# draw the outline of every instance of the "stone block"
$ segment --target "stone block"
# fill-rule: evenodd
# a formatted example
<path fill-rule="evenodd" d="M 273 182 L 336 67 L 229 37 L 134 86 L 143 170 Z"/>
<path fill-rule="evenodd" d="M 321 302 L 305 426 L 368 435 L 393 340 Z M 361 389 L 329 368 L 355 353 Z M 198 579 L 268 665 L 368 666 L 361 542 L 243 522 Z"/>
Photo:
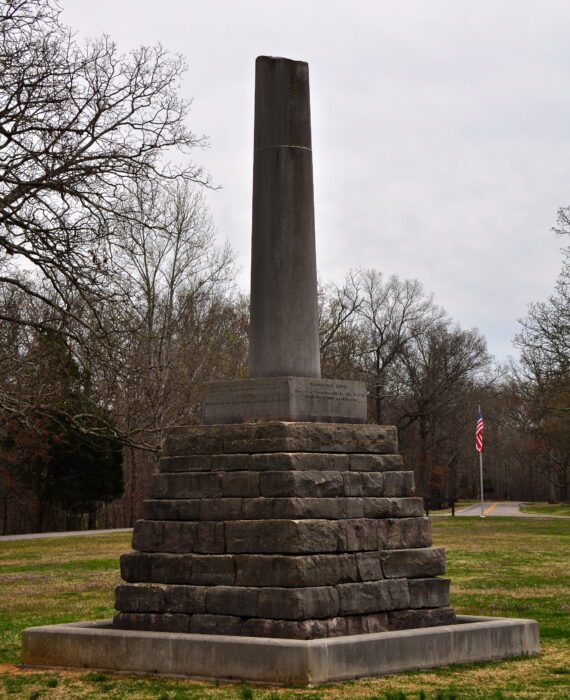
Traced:
<path fill-rule="evenodd" d="M 210 455 L 189 455 L 185 456 L 169 457 L 162 456 L 159 461 L 158 470 L 163 473 L 182 472 L 194 472 L 213 471 L 212 466 L 213 457 Z"/>
<path fill-rule="evenodd" d="M 455 611 L 449 608 L 436 608 L 434 609 L 410 610 L 399 610 L 388 613 L 388 627 L 390 631 L 421 628 L 427 627 L 447 625 L 454 625 L 457 621 Z"/>
<path fill-rule="evenodd" d="M 224 553 L 224 523 L 208 521 L 202 522 L 154 521 L 140 520 L 135 525 L 133 539 L 133 548 L 139 551 L 150 552 L 188 553 L 192 552 L 205 553 Z"/>
<path fill-rule="evenodd" d="M 166 632 L 176 632 L 187 633 L 191 632 L 191 622 L 192 616 L 183 614 L 141 613 L 119 613 L 113 617 L 113 626 L 118 629 Z"/>
<path fill-rule="evenodd" d="M 316 639 L 331 636 L 330 631 L 338 627 L 338 621 L 324 620 L 278 620 L 253 618 L 244 621 L 240 633 L 246 636 L 261 637 L 295 639 Z"/>
<path fill-rule="evenodd" d="M 197 634 L 236 635 L 242 634 L 242 619 L 236 616 L 205 614 L 197 614 L 191 616 L 191 632 Z"/>
<path fill-rule="evenodd" d="M 235 568 L 233 555 L 210 555 L 130 552 L 121 556 L 121 574 L 124 580 L 130 582 L 138 582 L 203 585 L 232 585 L 235 580 Z"/>
<path fill-rule="evenodd" d="M 208 613 L 218 615 L 235 615 L 243 617 L 254 617 L 258 616 L 258 598 L 260 589 L 256 587 L 232 586 L 216 586 L 208 589 L 206 600 L 206 609 Z"/>
<path fill-rule="evenodd" d="M 302 588 L 261 588 L 259 593 L 258 606 L 258 615 L 262 618 L 296 620 L 302 620 L 314 618 L 323 618 L 337 616 L 339 609 L 339 597 L 336 589 L 331 586 L 314 586 Z"/>
<path fill-rule="evenodd" d="M 370 454 L 349 454 L 350 465 L 349 468 L 352 471 L 381 472 L 386 471 L 401 471 L 403 468 L 403 456 L 396 454 L 384 454 L 380 455 Z"/>
<path fill-rule="evenodd" d="M 260 474 L 253 471 L 245 471 L 241 472 L 223 473 L 223 493 L 224 497 L 257 497 L 261 495 L 260 488 Z"/>
<path fill-rule="evenodd" d="M 366 550 L 374 550 L 378 548 L 378 533 L 377 520 L 358 518 L 337 521 L 338 541 L 337 546 L 338 552 L 346 552 Z"/>
<path fill-rule="evenodd" d="M 164 612 L 167 610 L 166 597 L 166 587 L 163 585 L 140 583 L 134 584 L 121 584 L 115 588 L 115 608 L 121 612 Z"/>
<path fill-rule="evenodd" d="M 342 584 L 336 587 L 339 595 L 340 615 L 349 615 L 384 612 L 397 609 L 409 608 L 409 596 L 407 582 L 403 580 L 385 580 Z"/>
<path fill-rule="evenodd" d="M 443 547 L 424 547 L 426 548 L 385 551 L 381 552 L 382 564 L 383 571 L 386 578 L 413 578 L 433 576 L 437 576 L 445 573 L 445 553 Z"/>
<path fill-rule="evenodd" d="M 343 635 L 357 635 L 383 632 L 388 630 L 388 622 L 387 613 L 374 613 L 376 614 L 358 615 L 351 615 L 343 618 L 344 626 Z"/>
<path fill-rule="evenodd" d="M 368 552 L 362 552 L 355 555 L 356 566 L 359 579 L 362 581 L 373 581 L 383 579 L 384 577 L 382 566 L 381 552 L 375 551 Z"/>
<path fill-rule="evenodd" d="M 346 454 L 287 452 L 274 452 L 272 453 L 242 454 L 220 454 L 211 456 L 213 470 L 226 471 L 317 471 L 321 470 L 330 471 L 349 471 L 351 455 Z"/>
<path fill-rule="evenodd" d="M 200 502 L 199 519 L 205 521 L 213 521 L 240 520 L 245 519 L 243 515 L 243 505 L 245 501 L 250 499 L 234 498 L 223 498 L 219 499 L 202 499 Z"/>
<path fill-rule="evenodd" d="M 337 498 L 263 498 L 253 499 L 244 499 L 242 506 L 242 519 L 246 520 L 281 519 L 336 519 L 348 517 L 347 510 L 347 499 Z M 355 513 L 358 509 L 356 505 L 352 509 Z M 360 514 L 364 507 L 360 505 Z M 350 499 L 357 501 L 358 499 Z"/>
<path fill-rule="evenodd" d="M 431 546 L 431 525 L 429 518 L 419 517 L 411 518 L 397 518 L 377 519 L 379 549 L 408 549 Z"/>
<path fill-rule="evenodd" d="M 384 473 L 380 472 L 349 472 L 344 475 L 345 482 L 344 495 L 349 496 L 384 496 Z"/>
<path fill-rule="evenodd" d="M 148 500 L 143 502 L 142 511 L 142 515 L 144 520 L 174 520 L 178 521 L 189 520 L 196 520 L 200 519 L 200 513 L 201 499 L 169 499 L 167 500 Z"/>
<path fill-rule="evenodd" d="M 377 454 L 397 454 L 397 432 L 394 426 L 358 425 L 343 423 L 322 423 L 268 422 L 219 425 L 188 426 L 172 429 L 164 442 L 163 456 L 168 457 L 196 455 L 242 454 L 280 452 L 303 452 Z"/>
<path fill-rule="evenodd" d="M 292 554 L 333 552 L 337 551 L 337 544 L 338 535 L 335 521 L 311 520 L 285 520 L 257 521 L 229 521 L 225 523 L 226 553 L 287 553 Z"/>
<path fill-rule="evenodd" d="M 276 376 L 240 380 L 212 382 L 205 384 L 203 403 L 203 423 L 208 424 L 232 424 L 258 420 L 271 421 L 315 421 L 357 423 L 365 423 L 367 416 L 366 386 L 363 382 L 344 380 L 334 380 L 306 377 L 294 377 Z"/>
<path fill-rule="evenodd" d="M 384 486 L 383 495 L 387 497 L 405 497 L 412 496 L 414 492 L 414 475 L 412 471 L 404 471 L 390 472 L 384 472 Z"/>
<path fill-rule="evenodd" d="M 410 596 L 410 608 L 439 608 L 449 606 L 450 580 L 446 578 L 419 578 L 409 580 L 408 584 Z"/>
<path fill-rule="evenodd" d="M 129 552 L 122 555 L 120 559 L 121 576 L 125 581 L 132 582 L 182 583 L 190 582 L 192 574 L 192 555 L 177 555 L 164 553 L 158 554 L 153 554 L 141 552 Z"/>
<path fill-rule="evenodd" d="M 166 609 L 171 613 L 180 613 L 193 614 L 206 612 L 206 595 L 209 588 L 205 586 L 185 585 L 171 585 L 166 587 Z"/>
<path fill-rule="evenodd" d="M 222 474 L 214 472 L 188 472 L 186 473 L 155 473 L 152 480 L 151 497 L 158 499 L 178 499 L 212 497 L 222 497 L 223 490 Z"/>
<path fill-rule="evenodd" d="M 322 471 L 318 472 L 307 471 L 291 472 L 269 472 L 261 474 L 260 483 L 261 495 L 265 497 L 332 497 L 346 495 L 343 473 Z"/>
<path fill-rule="evenodd" d="M 190 582 L 196 585 L 212 586 L 225 585 L 231 585 L 235 583 L 235 564 L 234 557 L 230 555 L 218 555 L 214 556 L 202 555 L 195 555 L 192 561 L 192 577 Z"/>
<path fill-rule="evenodd" d="M 411 517 L 419 517 L 423 516 L 423 498 L 385 498 L 367 497 L 362 499 L 364 517 L 371 518 L 388 518 Z"/>
<path fill-rule="evenodd" d="M 354 555 L 344 554 L 332 555 L 322 554 L 309 556 L 267 555 L 244 555 L 235 556 L 236 574 L 236 584 L 244 586 L 290 587 L 319 586 L 334 585 L 344 582 L 357 580 L 357 575 Z"/>
<path fill-rule="evenodd" d="M 133 539 L 132 543 L 133 549 L 140 551 L 160 551 L 164 542 L 164 523 L 158 521 L 148 520 L 139 520 L 135 522 L 133 533 Z"/>

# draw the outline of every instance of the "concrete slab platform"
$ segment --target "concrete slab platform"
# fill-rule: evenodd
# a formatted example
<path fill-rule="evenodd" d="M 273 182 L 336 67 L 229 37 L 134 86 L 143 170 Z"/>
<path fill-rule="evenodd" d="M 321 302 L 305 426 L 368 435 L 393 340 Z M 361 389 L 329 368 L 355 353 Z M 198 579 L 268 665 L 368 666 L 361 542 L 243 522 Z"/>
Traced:
<path fill-rule="evenodd" d="M 537 621 L 522 619 L 458 616 L 458 625 L 348 636 L 306 641 L 301 640 L 115 630 L 110 620 L 73 623 L 29 628 L 23 632 L 23 664 L 30 667 L 48 667 L 83 668 L 208 679 L 249 681 L 255 683 L 316 685 L 320 683 L 391 674 L 405 671 L 539 654 L 539 631 Z"/>

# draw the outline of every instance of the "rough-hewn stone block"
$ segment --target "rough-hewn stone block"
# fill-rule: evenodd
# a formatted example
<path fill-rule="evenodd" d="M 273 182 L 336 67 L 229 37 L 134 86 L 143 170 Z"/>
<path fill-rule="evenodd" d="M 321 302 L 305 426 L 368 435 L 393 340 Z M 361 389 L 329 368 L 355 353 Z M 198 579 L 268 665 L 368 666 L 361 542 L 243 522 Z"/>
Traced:
<path fill-rule="evenodd" d="M 433 576 L 437 576 L 445 573 L 445 553 L 443 547 L 424 547 L 426 548 L 385 551 L 381 552 L 382 566 L 385 577 L 390 578 L 412 578 Z"/>
<path fill-rule="evenodd" d="M 350 467 L 350 455 L 345 454 L 289 452 L 275 452 L 273 453 L 243 454 L 221 454 L 212 456 L 212 469 L 223 471 L 244 471 L 248 470 L 255 471 L 317 471 L 321 470 L 330 471 L 348 471 Z"/>
<path fill-rule="evenodd" d="M 234 558 L 229 555 L 214 556 L 206 555 L 195 555 L 192 561 L 192 578 L 190 582 L 196 585 L 214 586 L 217 585 L 231 585 L 235 583 L 235 565 Z"/>
<path fill-rule="evenodd" d="M 397 454 L 397 438 L 396 429 L 392 426 L 360 425 L 337 423 L 318 423 L 268 422 L 201 426 L 189 426 L 171 430 L 164 444 L 163 455 L 167 457 L 189 455 L 273 452 L 315 452 Z"/>
<path fill-rule="evenodd" d="M 191 632 L 200 634 L 242 635 L 242 618 L 236 616 L 204 614 L 199 614 L 191 616 Z"/>
<path fill-rule="evenodd" d="M 385 580 L 356 583 L 340 584 L 337 588 L 339 596 L 340 610 L 340 615 L 349 615 L 382 612 L 409 607 L 409 594 L 406 580 Z"/>
<path fill-rule="evenodd" d="M 258 598 L 260 589 L 256 587 L 230 586 L 217 586 L 209 588 L 206 598 L 206 608 L 208 613 L 219 615 L 235 615 L 243 617 L 253 617 L 258 616 Z"/>
<path fill-rule="evenodd" d="M 178 632 L 187 633 L 191 632 L 191 622 L 192 616 L 183 614 L 142 613 L 119 613 L 113 617 L 113 626 L 119 629 L 136 630 L 150 630 L 166 632 Z"/>
<path fill-rule="evenodd" d="M 202 613 L 206 613 L 206 595 L 209 588 L 205 586 L 185 585 L 170 585 L 165 588 L 166 596 L 166 608 L 169 613 L 185 613 L 189 614 Z"/>
<path fill-rule="evenodd" d="M 235 568 L 233 555 L 210 555 L 130 552 L 121 556 L 121 574 L 124 580 L 131 582 L 143 582 L 202 585 L 229 585 L 235 582 Z"/>
<path fill-rule="evenodd" d="M 175 472 L 191 472 L 212 471 L 212 463 L 213 457 L 210 455 L 189 455 L 185 456 L 170 457 L 162 456 L 159 461 L 159 471 L 164 473 Z"/>
<path fill-rule="evenodd" d="M 338 539 L 337 548 L 339 552 L 345 552 L 365 550 L 374 550 L 378 548 L 378 534 L 377 521 L 370 519 L 358 518 L 360 519 L 349 519 L 337 521 Z"/>
<path fill-rule="evenodd" d="M 362 499 L 364 517 L 371 518 L 388 518 L 411 517 L 419 517 L 423 516 L 423 498 L 385 498 L 367 497 Z"/>
<path fill-rule="evenodd" d="M 115 607 L 118 611 L 125 612 L 164 612 L 167 610 L 166 595 L 166 587 L 163 585 L 140 583 L 134 584 L 121 584 L 115 588 Z"/>
<path fill-rule="evenodd" d="M 410 604 L 410 608 L 432 608 L 448 606 L 449 602 L 450 580 L 445 578 L 418 578 L 409 580 Z"/>
<path fill-rule="evenodd" d="M 429 518 L 420 517 L 400 518 L 377 519 L 379 549 L 408 549 L 431 546 L 431 525 Z"/>
<path fill-rule="evenodd" d="M 331 629 L 338 627 L 338 622 L 329 620 L 303 620 L 295 621 L 252 618 L 243 622 L 241 630 L 241 634 L 248 636 L 299 639 L 308 639 L 321 638 L 331 636 Z"/>
<path fill-rule="evenodd" d="M 175 499 L 209 497 L 221 497 L 223 493 L 223 482 L 221 473 L 211 472 L 189 472 L 185 473 L 155 473 L 152 480 L 151 497 L 158 499 Z"/>
<path fill-rule="evenodd" d="M 386 471 L 401 471 L 403 468 L 403 459 L 401 455 L 395 454 L 373 455 L 375 454 L 352 454 L 349 456 L 350 462 L 350 471 L 357 471 L 381 472 Z"/>
<path fill-rule="evenodd" d="M 288 497 L 292 496 L 303 497 L 332 497 L 345 495 L 344 473 L 323 471 L 290 471 L 288 472 L 269 472 L 261 474 L 260 483 L 261 495 L 265 497 Z"/>
<path fill-rule="evenodd" d="M 185 553 L 193 552 L 204 553 L 224 553 L 224 523 L 208 521 L 201 522 L 155 521 L 136 521 L 133 538 L 133 546 L 137 551 L 156 552 Z"/>
<path fill-rule="evenodd" d="M 456 624 L 456 615 L 454 610 L 449 608 L 436 608 L 434 609 L 408 610 L 399 610 L 388 613 L 388 622 L 389 630 L 398 630 L 445 625 L 451 625 Z"/>
<path fill-rule="evenodd" d="M 358 615 L 354 615 L 343 617 L 344 628 L 343 635 L 365 634 L 383 632 L 388 630 L 388 619 L 386 613 L 374 613 L 376 614 Z"/>
<path fill-rule="evenodd" d="M 382 566 L 381 552 L 375 551 L 371 551 L 369 552 L 357 553 L 355 556 L 356 565 L 359 579 L 362 581 L 374 581 L 384 578 Z"/>
<path fill-rule="evenodd" d="M 315 587 L 295 588 L 260 588 L 258 603 L 258 615 L 262 618 L 297 620 L 332 617 L 337 615 L 339 610 L 339 597 L 336 589 L 331 586 L 319 586 Z"/>
<path fill-rule="evenodd" d="M 255 521 L 234 521 L 225 523 L 226 539 L 226 553 L 309 553 L 332 552 L 337 551 L 337 532 L 336 521 L 311 520 L 287 520 Z"/>
<path fill-rule="evenodd" d="M 246 586 L 295 587 L 334 585 L 339 583 L 357 580 L 357 574 L 354 555 L 344 554 L 335 555 L 323 554 L 308 556 L 296 556 L 267 554 L 251 555 L 243 554 L 235 556 L 236 576 L 236 584 Z"/>
<path fill-rule="evenodd" d="M 387 497 L 405 497 L 412 496 L 414 492 L 414 475 L 412 471 L 388 471 L 383 473 L 384 478 L 383 485 L 383 495 Z M 370 495 L 376 495 L 371 493 Z"/>
<path fill-rule="evenodd" d="M 196 520 L 200 519 L 200 513 L 201 499 L 168 499 L 166 500 L 148 500 L 143 502 L 142 511 L 142 515 L 144 520 L 175 520 L 179 521 L 188 520 Z"/>
<path fill-rule="evenodd" d="M 367 615 L 339 616 L 323 619 L 301 620 L 250 619 L 245 621 L 242 627 L 242 634 L 249 636 L 300 639 L 314 639 L 387 631 L 387 617 L 385 613 Z"/>
<path fill-rule="evenodd" d="M 256 497 L 262 495 L 260 491 L 260 474 L 253 471 L 246 471 L 242 472 L 232 472 L 223 474 L 223 495 L 226 497 Z"/>

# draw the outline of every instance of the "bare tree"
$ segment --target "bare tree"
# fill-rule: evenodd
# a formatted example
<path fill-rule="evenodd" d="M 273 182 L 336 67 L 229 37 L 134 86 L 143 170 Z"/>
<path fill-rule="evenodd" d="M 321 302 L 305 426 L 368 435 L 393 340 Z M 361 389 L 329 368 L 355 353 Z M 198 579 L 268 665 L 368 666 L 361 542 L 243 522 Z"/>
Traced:
<path fill-rule="evenodd" d="M 154 183 L 172 180 L 206 182 L 203 171 L 192 163 L 174 166 L 165 157 L 175 149 L 185 152 L 204 143 L 185 124 L 189 104 L 178 97 L 177 89 L 184 66 L 183 58 L 169 55 L 161 46 L 143 47 L 124 56 L 107 36 L 81 45 L 61 23 L 57 6 L 52 0 L 5 0 L 0 9 L 0 226 L 0 283 L 13 286 L 38 299 L 57 316 L 71 313 L 69 299 L 71 293 L 80 294 L 87 303 L 110 293 L 108 262 L 110 246 L 121 236 L 106 223 L 120 211 L 124 220 L 136 220 L 138 212 L 125 207 L 143 179 Z M 40 281 L 33 285 L 16 273 L 22 262 L 37 272 Z M 29 322 L 23 313 L 15 312 L 8 319 L 23 323 Z M 76 323 L 84 323 L 82 316 L 75 316 Z M 0 310 L 0 317 L 6 318 L 7 310 Z"/>

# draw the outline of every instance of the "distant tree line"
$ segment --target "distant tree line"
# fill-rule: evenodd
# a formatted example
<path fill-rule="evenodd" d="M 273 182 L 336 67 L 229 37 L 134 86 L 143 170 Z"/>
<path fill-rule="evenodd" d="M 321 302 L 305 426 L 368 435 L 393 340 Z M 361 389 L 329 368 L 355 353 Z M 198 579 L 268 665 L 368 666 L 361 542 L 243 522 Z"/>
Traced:
<path fill-rule="evenodd" d="M 188 107 L 178 96 L 178 82 L 185 65 L 159 48 L 142 48 L 125 56 L 107 38 L 79 45 L 60 21 L 57 5 L 49 0 L 7 0 L 0 9 L 0 290 L 0 534 L 70 528 L 128 526 L 139 516 L 165 433 L 173 426 L 200 422 L 202 387 L 207 381 L 247 376 L 248 300 L 236 290 L 233 253 L 219 244 L 201 191 L 210 184 L 201 169 L 190 162 L 187 152 L 205 143 L 185 127 Z M 415 280 L 402 280 L 373 269 L 352 271 L 342 286 L 326 285 L 320 293 L 320 328 L 323 377 L 352 378 L 367 382 L 370 421 L 396 425 L 406 464 L 415 471 L 418 494 L 434 498 L 478 497 L 478 458 L 473 444 L 478 403 L 485 413 L 485 491 L 490 498 L 567 500 L 570 456 L 570 249 L 564 250 L 562 271 L 551 298 L 530 305 L 515 341 L 521 360 L 508 368 L 494 365 L 480 331 L 460 328 Z M 559 233 L 570 232 L 570 210 L 559 211 Z M 184 166 L 172 165 L 175 151 Z"/>

